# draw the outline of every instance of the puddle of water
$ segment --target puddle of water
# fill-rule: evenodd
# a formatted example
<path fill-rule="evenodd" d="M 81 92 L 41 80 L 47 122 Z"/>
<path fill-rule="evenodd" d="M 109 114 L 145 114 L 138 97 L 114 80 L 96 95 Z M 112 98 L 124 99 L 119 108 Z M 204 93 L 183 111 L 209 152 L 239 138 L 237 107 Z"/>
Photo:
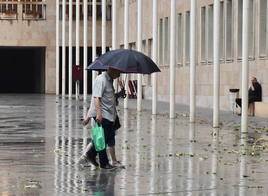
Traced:
<path fill-rule="evenodd" d="M 25 123 L 21 119 L 16 125 L 5 120 L 21 118 L 21 113 L 25 112 L 25 107 L 15 107 L 2 112 L 9 117 L 4 117 L 0 114 L 1 125 L 0 130 L 0 163 L 1 167 L 0 176 L 0 194 L 14 195 L 18 194 L 41 195 L 146 195 L 219 195 L 223 193 L 227 195 L 266 195 L 268 187 L 264 186 L 268 183 L 267 166 L 268 157 L 265 148 L 268 143 L 265 138 L 265 133 L 256 133 L 252 132 L 242 135 L 231 127 L 213 130 L 207 122 L 199 122 L 195 124 L 188 124 L 188 117 L 180 116 L 174 120 L 169 120 L 167 115 L 152 116 L 147 111 L 137 114 L 135 110 L 124 111 L 120 108 L 120 115 L 122 127 L 117 133 L 116 140 L 116 152 L 119 160 L 125 165 L 126 169 L 111 171 L 94 170 L 90 167 L 82 167 L 76 164 L 83 150 L 89 141 L 89 133 L 90 127 L 82 127 L 80 118 L 86 114 L 87 110 L 82 101 L 56 99 L 52 96 L 45 96 L 39 99 L 21 96 L 22 103 L 31 102 L 31 106 L 27 108 L 29 116 L 25 115 Z M 12 99 L 8 97 L 7 101 L 12 105 Z M 4 106 L 4 101 L 0 100 L 0 104 Z M 43 105 L 36 109 L 35 105 Z M 17 98 L 14 103 L 19 104 Z M 19 117 L 13 117 L 16 113 Z"/>

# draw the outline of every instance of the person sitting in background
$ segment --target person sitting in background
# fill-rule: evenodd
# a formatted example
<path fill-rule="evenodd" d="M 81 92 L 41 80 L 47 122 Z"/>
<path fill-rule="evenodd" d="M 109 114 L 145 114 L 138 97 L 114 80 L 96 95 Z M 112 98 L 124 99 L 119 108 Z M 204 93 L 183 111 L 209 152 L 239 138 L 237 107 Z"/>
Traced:
<path fill-rule="evenodd" d="M 258 82 L 256 77 L 252 77 L 251 80 L 251 84 L 248 91 L 248 104 L 253 103 L 258 101 L 262 101 L 262 88 L 259 82 Z M 236 100 L 235 100 L 237 105 L 241 108 L 242 103 L 242 99 L 240 98 L 236 98 Z"/>

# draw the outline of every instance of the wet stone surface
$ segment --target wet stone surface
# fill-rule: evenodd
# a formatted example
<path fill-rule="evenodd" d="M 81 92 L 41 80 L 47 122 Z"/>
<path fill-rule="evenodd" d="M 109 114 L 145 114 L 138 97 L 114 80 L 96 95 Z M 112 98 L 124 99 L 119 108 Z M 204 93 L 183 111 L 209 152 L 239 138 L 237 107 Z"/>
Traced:
<path fill-rule="evenodd" d="M 167 114 L 162 114 L 155 116 L 151 116 L 149 111 L 144 111 L 138 114 L 134 109 L 124 110 L 119 107 L 119 111 L 122 127 L 118 132 L 116 138 L 116 152 L 119 160 L 125 165 L 127 169 L 118 169 L 114 171 L 97 170 L 91 167 L 78 165 L 77 162 L 88 141 L 90 127 L 82 127 L 81 120 L 86 113 L 89 104 L 85 104 L 81 101 L 63 99 L 50 95 L 0 95 L 0 195 L 107 195 L 111 196 L 126 195 L 235 195 L 243 196 L 268 195 L 268 130 L 265 123 L 261 124 L 258 119 L 250 119 L 250 128 L 248 133 L 241 134 L 239 128 L 239 119 L 235 117 L 231 119 L 223 120 L 223 126 L 219 129 L 213 129 L 206 118 L 198 120 L 196 124 L 189 124 L 187 115 L 178 114 L 176 120 L 169 120 Z"/>

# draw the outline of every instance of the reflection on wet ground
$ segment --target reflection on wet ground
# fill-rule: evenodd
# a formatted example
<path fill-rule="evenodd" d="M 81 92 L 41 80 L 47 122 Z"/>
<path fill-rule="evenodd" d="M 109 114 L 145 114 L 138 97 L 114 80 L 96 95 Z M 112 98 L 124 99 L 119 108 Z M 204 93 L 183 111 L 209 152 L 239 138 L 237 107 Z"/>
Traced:
<path fill-rule="evenodd" d="M 268 160 L 268 130 L 264 127 L 252 129 L 246 134 L 239 134 L 239 127 L 227 125 L 219 129 L 212 129 L 210 125 L 202 121 L 195 124 L 188 124 L 188 117 L 180 116 L 174 120 L 169 120 L 167 115 L 151 116 L 149 111 L 138 113 L 134 110 L 119 110 L 122 126 L 117 135 L 116 151 L 119 158 L 126 168 L 113 171 L 94 170 L 90 167 L 82 167 L 76 164 L 88 141 L 89 133 L 89 127 L 81 126 L 81 120 L 86 113 L 88 104 L 85 104 L 81 101 L 63 99 L 50 95 L 2 95 L 0 99 L 0 195 L 107 195 L 111 196 L 126 195 L 235 195 L 243 196 L 260 195 L 268 195 L 268 168 L 267 164 Z"/>

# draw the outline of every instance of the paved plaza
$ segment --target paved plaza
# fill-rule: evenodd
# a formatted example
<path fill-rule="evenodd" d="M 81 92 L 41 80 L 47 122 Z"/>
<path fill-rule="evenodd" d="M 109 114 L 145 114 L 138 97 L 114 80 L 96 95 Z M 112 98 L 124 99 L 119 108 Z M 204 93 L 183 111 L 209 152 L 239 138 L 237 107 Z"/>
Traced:
<path fill-rule="evenodd" d="M 248 133 L 240 134 L 240 117 L 235 115 L 230 111 L 221 112 L 221 126 L 218 130 L 211 127 L 212 115 L 212 110 L 197 108 L 197 122 L 193 124 L 188 123 L 188 106 L 176 105 L 177 118 L 173 120 L 168 119 L 168 105 L 164 103 L 158 103 L 159 115 L 155 116 L 150 115 L 150 101 L 143 101 L 144 110 L 140 113 L 136 113 L 136 100 L 130 100 L 130 109 L 125 110 L 120 106 L 119 111 L 122 127 L 117 133 L 116 146 L 117 155 L 126 168 L 113 171 L 105 171 L 76 164 L 88 140 L 90 127 L 82 127 L 81 120 L 86 113 L 89 104 L 82 101 L 63 99 L 53 95 L 5 95 L 1 94 L 0 100 L 0 195 L 12 196 L 17 195 L 93 195 L 97 196 L 144 195 L 193 195 L 204 196 L 208 195 L 241 196 L 268 195 L 268 120 L 255 117 L 249 117 L 249 128 Z"/>

